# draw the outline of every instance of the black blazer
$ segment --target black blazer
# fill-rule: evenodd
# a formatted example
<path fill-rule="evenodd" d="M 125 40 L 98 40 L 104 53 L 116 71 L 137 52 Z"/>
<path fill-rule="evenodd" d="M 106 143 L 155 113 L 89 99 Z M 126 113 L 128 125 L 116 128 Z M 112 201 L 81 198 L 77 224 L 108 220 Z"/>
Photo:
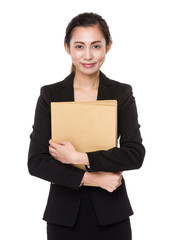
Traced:
<path fill-rule="evenodd" d="M 28 158 L 28 168 L 31 175 L 41 178 L 55 184 L 50 184 L 50 191 L 46 208 L 44 214 L 43 219 L 52 223 L 68 226 L 73 226 L 76 220 L 81 200 L 82 194 L 80 190 L 80 184 L 85 171 L 67 164 L 63 164 L 52 157 L 49 153 L 48 146 L 48 142 L 51 137 L 51 128 L 50 103 L 55 102 L 74 101 L 74 91 L 73 87 L 74 71 L 64 80 L 54 84 L 45 86 L 41 88 L 41 93 L 38 100 L 36 108 L 35 117 L 31 139 Z M 130 85 L 120 83 L 116 81 L 108 79 L 101 71 L 97 100 L 117 99 L 118 103 L 118 135 L 120 148 L 116 147 L 110 149 L 106 151 L 102 150 L 93 152 L 87 152 L 91 168 L 86 170 L 90 172 L 100 171 L 115 172 L 136 169 L 140 168 L 143 162 L 145 150 L 142 144 L 142 140 L 139 129 L 135 100 L 132 94 L 132 89 Z M 124 178 L 122 184 L 118 189 L 111 193 L 99 187 L 89 187 L 91 196 L 99 223 L 103 225 L 121 221 L 129 217 L 133 212 L 127 195 Z"/>

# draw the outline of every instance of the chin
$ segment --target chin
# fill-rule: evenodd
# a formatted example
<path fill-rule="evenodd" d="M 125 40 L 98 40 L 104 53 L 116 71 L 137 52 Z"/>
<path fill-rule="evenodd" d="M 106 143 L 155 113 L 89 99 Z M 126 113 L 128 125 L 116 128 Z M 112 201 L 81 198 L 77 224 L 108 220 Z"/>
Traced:
<path fill-rule="evenodd" d="M 78 69 L 82 74 L 91 75 L 99 72 L 100 70 L 100 68 L 94 68 L 96 69 L 90 68 L 92 69 L 88 68 L 86 69 Z"/>

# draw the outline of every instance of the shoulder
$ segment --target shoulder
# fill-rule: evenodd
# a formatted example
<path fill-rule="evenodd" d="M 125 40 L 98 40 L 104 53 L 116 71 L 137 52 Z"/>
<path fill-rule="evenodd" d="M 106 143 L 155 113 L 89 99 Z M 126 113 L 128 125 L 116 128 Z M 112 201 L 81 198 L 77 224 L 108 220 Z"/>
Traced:
<path fill-rule="evenodd" d="M 64 79 L 58 82 L 51 84 L 42 86 L 41 88 L 41 92 L 42 96 L 43 94 L 47 96 L 50 100 L 54 101 L 56 98 L 57 102 L 59 100 L 59 96 L 61 96 L 61 92 L 62 90 L 65 86 L 69 86 L 73 85 L 73 74 L 75 73 L 72 73 L 70 74 Z"/>
<path fill-rule="evenodd" d="M 46 90 L 51 91 L 55 89 L 58 90 L 60 88 L 64 87 L 73 83 L 74 73 L 73 71 L 72 73 L 71 73 L 62 80 L 58 82 L 51 84 L 43 86 L 42 88 Z"/>
<path fill-rule="evenodd" d="M 105 75 L 103 74 L 105 80 L 108 85 L 112 88 L 113 94 L 115 96 L 118 98 L 124 98 L 129 95 L 132 94 L 132 86 L 126 83 L 123 83 L 113 79 L 109 78 Z"/>
<path fill-rule="evenodd" d="M 115 80 L 111 79 L 108 80 L 110 81 L 112 86 L 116 89 L 119 89 L 117 90 L 124 92 L 122 91 L 126 92 L 124 91 L 128 92 L 126 91 L 131 91 L 132 87 L 131 85 L 125 83 L 119 82 Z"/>
<path fill-rule="evenodd" d="M 53 99 L 57 99 L 61 94 L 62 85 L 62 81 L 59 82 L 47 85 L 42 86 L 40 90 L 40 96 L 44 98 L 46 102 L 50 103 L 51 102 L 55 100 Z"/>
<path fill-rule="evenodd" d="M 107 78 L 108 83 L 110 84 L 113 98 L 117 100 L 118 104 L 118 109 L 121 115 L 122 112 L 126 112 L 126 110 L 132 108 L 130 107 L 135 108 L 135 96 L 134 98 L 133 93 L 132 86 L 128 84 L 116 81 L 117 80 Z"/>
<path fill-rule="evenodd" d="M 45 85 L 41 87 L 41 91 L 49 93 L 56 91 L 57 91 L 62 88 L 62 82 L 65 80 L 62 80 L 62 81 L 51 84 Z"/>

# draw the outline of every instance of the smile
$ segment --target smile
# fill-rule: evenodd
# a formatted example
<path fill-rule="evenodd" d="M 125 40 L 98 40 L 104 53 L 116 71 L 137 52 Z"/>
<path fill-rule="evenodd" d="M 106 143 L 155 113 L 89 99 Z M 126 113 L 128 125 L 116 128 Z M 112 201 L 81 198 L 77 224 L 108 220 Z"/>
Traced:
<path fill-rule="evenodd" d="M 87 68 L 91 68 L 96 64 L 94 63 L 82 63 L 83 67 Z"/>

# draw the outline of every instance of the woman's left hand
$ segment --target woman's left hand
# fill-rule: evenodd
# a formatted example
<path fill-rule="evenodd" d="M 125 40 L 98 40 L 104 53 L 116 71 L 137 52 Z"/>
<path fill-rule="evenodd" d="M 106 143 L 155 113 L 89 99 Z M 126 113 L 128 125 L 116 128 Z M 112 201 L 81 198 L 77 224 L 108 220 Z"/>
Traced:
<path fill-rule="evenodd" d="M 66 141 L 62 141 L 58 143 L 54 143 L 51 139 L 49 142 L 50 146 L 49 147 L 49 152 L 52 156 L 55 159 L 65 164 L 77 164 L 76 160 L 78 159 L 78 153 L 74 147 L 71 143 Z"/>

